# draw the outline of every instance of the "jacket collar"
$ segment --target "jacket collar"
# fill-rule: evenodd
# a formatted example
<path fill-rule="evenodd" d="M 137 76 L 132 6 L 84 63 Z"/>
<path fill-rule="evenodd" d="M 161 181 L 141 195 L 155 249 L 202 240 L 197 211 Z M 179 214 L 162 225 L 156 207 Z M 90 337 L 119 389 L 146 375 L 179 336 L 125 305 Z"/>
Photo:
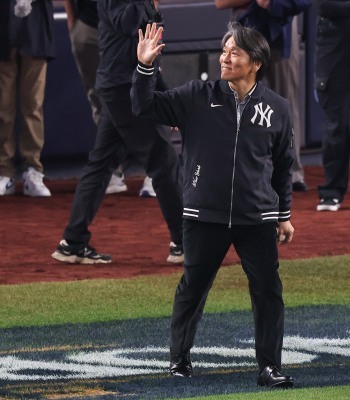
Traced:
<path fill-rule="evenodd" d="M 234 94 L 230 87 L 229 86 L 227 81 L 221 80 L 220 81 L 220 87 L 225 94 L 227 95 L 234 96 Z M 264 90 L 264 86 L 260 83 L 262 82 L 257 82 L 257 84 L 254 91 L 252 92 L 251 96 L 252 98 L 256 98 L 260 97 Z"/>

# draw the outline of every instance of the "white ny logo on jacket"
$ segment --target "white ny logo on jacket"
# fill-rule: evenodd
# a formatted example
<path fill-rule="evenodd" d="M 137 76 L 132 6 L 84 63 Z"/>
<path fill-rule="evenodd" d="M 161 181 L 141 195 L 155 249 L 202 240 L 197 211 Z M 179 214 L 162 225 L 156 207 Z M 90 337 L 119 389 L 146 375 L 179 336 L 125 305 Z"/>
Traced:
<path fill-rule="evenodd" d="M 271 122 L 270 121 L 272 113 L 274 112 L 269 105 L 267 105 L 265 110 L 263 110 L 263 104 L 261 103 L 254 105 L 255 111 L 255 113 L 252 119 L 251 120 L 252 123 L 254 123 L 259 113 L 260 117 L 260 121 L 257 123 L 261 126 L 263 126 L 264 121 L 266 122 L 266 126 L 269 127 L 271 126 Z"/>

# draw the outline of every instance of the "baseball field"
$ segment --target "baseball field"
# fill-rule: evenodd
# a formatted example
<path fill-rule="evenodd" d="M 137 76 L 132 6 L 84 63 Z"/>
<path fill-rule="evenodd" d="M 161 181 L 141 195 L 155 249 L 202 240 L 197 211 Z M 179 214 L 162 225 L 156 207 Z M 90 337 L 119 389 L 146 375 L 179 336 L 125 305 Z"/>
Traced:
<path fill-rule="evenodd" d="M 53 198 L 34 199 L 23 197 L 19 183 L 17 195 L 0 198 L 1 225 L 0 304 L 0 399 L 89 399 L 98 400 L 127 399 L 154 399 L 315 400 L 348 400 L 350 396 L 350 237 L 350 203 L 348 197 L 338 212 L 316 213 L 317 196 L 316 185 L 323 180 L 320 167 L 307 167 L 306 172 L 310 190 L 306 193 L 296 193 L 293 198 L 292 222 L 295 228 L 294 243 L 280 248 L 280 272 L 283 283 L 286 309 L 283 361 L 284 371 L 294 377 L 296 387 L 291 390 L 268 390 L 256 386 L 257 368 L 255 360 L 253 322 L 246 278 L 233 249 L 228 254 L 211 291 L 192 354 L 195 376 L 190 379 L 175 379 L 169 376 L 168 331 L 174 293 L 182 272 L 182 267 L 168 266 L 165 261 L 169 243 L 168 233 L 155 199 L 142 199 L 137 196 L 142 177 L 132 177 L 127 182 L 129 189 L 125 194 L 107 196 L 92 226 L 93 244 L 98 250 L 112 253 L 113 263 L 103 266 L 64 265 L 53 260 L 50 255 L 58 244 L 67 220 L 76 180 L 47 181 Z"/>

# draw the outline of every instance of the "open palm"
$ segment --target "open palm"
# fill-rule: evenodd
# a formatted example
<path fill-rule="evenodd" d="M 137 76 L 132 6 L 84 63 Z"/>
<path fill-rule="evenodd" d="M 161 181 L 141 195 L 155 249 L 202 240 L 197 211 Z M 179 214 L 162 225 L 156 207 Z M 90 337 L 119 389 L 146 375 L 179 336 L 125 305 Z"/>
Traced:
<path fill-rule="evenodd" d="M 152 65 L 153 62 L 166 44 L 159 44 L 159 39 L 160 41 L 162 35 L 163 29 L 162 27 L 157 28 L 157 26 L 154 22 L 153 25 L 147 24 L 146 30 L 144 35 L 141 29 L 139 31 L 139 41 L 137 49 L 137 54 L 138 60 L 142 63 L 146 65 Z"/>

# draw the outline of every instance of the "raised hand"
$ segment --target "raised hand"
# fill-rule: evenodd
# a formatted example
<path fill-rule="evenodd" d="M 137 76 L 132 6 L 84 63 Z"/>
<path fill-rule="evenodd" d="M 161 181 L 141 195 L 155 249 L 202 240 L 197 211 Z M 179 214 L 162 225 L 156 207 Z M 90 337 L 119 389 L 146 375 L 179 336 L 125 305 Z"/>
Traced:
<path fill-rule="evenodd" d="M 138 60 L 142 63 L 151 66 L 154 60 L 165 46 L 163 43 L 159 44 L 159 39 L 160 41 L 163 31 L 163 27 L 157 28 L 156 22 L 151 25 L 147 24 L 146 30 L 144 36 L 141 29 L 139 29 L 139 41 L 137 49 L 137 54 Z"/>

